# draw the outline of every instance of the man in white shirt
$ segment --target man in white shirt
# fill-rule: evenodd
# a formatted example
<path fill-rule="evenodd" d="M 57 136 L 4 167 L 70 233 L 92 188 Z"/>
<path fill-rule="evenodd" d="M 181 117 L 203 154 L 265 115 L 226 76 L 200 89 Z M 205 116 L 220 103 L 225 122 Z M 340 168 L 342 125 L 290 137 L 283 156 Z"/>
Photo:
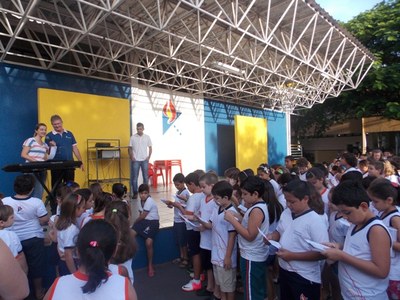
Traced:
<path fill-rule="evenodd" d="M 138 195 L 138 182 L 139 170 L 142 170 L 143 183 L 148 184 L 148 166 L 149 162 L 152 152 L 152 143 L 150 137 L 144 133 L 144 127 L 143 123 L 137 123 L 136 127 L 137 133 L 131 136 L 128 150 L 130 158 L 132 162 L 131 176 L 131 180 L 133 191 L 133 198 L 136 199 Z"/>

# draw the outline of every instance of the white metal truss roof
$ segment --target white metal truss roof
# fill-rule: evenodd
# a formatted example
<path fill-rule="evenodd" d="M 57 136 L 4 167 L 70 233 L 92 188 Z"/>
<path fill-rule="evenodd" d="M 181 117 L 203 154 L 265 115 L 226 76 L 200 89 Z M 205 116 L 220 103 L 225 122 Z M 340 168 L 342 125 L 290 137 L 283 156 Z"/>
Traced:
<path fill-rule="evenodd" d="M 258 108 L 262 107 L 292 112 L 297 108 L 310 107 L 315 103 L 321 103 L 328 97 L 336 97 L 345 89 L 355 89 L 371 67 L 374 59 L 371 53 L 339 25 L 312 0 L 101 0 L 1 0 L 0 5 L 0 62 L 19 64 L 131 84 L 140 84 L 152 87 L 160 87 L 222 101 Z"/>

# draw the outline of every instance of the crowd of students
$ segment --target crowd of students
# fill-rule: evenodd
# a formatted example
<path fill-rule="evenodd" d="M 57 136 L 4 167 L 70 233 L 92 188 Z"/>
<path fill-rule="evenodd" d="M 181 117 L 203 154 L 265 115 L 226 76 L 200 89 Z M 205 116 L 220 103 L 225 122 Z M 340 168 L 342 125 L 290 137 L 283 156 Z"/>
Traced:
<path fill-rule="evenodd" d="M 103 192 L 100 185 L 96 183 L 87 188 L 81 188 L 74 182 L 63 185 L 57 190 L 57 212 L 51 218 L 41 199 L 31 196 L 35 182 L 34 177 L 28 174 L 17 176 L 14 183 L 15 195 L 1 199 L 0 212 L 0 239 L 4 241 L 19 264 L 21 269 L 27 274 L 31 284 L 31 295 L 37 299 L 79 299 L 83 297 L 87 299 L 137 299 L 136 293 L 133 286 L 134 280 L 132 268 L 132 260 L 136 252 L 136 234 L 142 234 L 132 229 L 131 204 L 127 199 L 127 188 L 121 183 L 113 184 L 112 193 Z M 58 277 L 47 292 L 44 288 L 43 279 L 46 265 L 51 265 Z M 145 196 L 143 203 L 148 201 L 149 187 L 143 184 L 140 188 Z M 47 230 L 43 230 L 43 225 L 48 225 Z M 138 219 L 136 225 L 143 223 Z M 158 226 L 153 229 L 158 231 Z"/>
<path fill-rule="evenodd" d="M 175 209 L 174 230 L 181 257 L 176 261 L 185 267 L 189 258 L 193 267 L 192 279 L 181 288 L 185 291 L 195 291 L 199 295 L 210 295 L 210 299 L 234 299 L 240 277 L 244 299 L 290 300 L 295 299 L 383 299 L 400 299 L 400 214 L 397 207 L 399 182 L 396 167 L 396 157 L 385 159 L 378 155 L 362 158 L 346 152 L 327 166 L 320 164 L 311 165 L 304 157 L 295 161 L 291 156 L 286 157 L 286 166 L 261 164 L 255 173 L 250 169 L 242 170 L 231 168 L 225 171 L 225 179 L 221 181 L 215 173 L 198 170 L 187 175 L 177 174 L 173 180 L 178 191 L 174 200 L 165 201 L 168 206 Z M 274 283 L 279 283 L 279 297 L 275 292 Z M 208 281 L 203 290 L 201 281 L 204 277 Z"/>
<path fill-rule="evenodd" d="M 311 165 L 305 158 L 293 159 L 289 155 L 285 160 L 285 166 L 262 164 L 256 170 L 231 168 L 225 171 L 225 178 L 221 180 L 214 172 L 195 171 L 186 175 L 176 174 L 173 179 L 177 192 L 173 199 L 162 200 L 167 206 L 174 209 L 174 235 L 180 251 L 180 257 L 174 261 L 182 267 L 192 266 L 193 270 L 192 278 L 181 289 L 214 299 L 233 300 L 238 289 L 242 291 L 244 299 L 267 300 L 319 299 L 400 299 L 400 214 L 397 207 L 399 183 L 396 168 L 396 158 L 384 160 L 376 155 L 363 159 L 349 153 L 344 153 L 328 166 L 317 164 Z M 38 299 L 70 299 L 85 296 L 85 299 L 136 299 L 132 261 L 136 252 L 136 235 L 141 236 L 145 241 L 148 263 L 148 277 L 154 276 L 153 257 L 153 241 L 159 229 L 159 216 L 156 201 L 151 198 L 148 185 L 143 184 L 138 188 L 141 214 L 133 221 L 126 187 L 122 184 L 113 184 L 112 193 L 103 192 L 99 183 L 82 189 L 75 183 L 64 185 L 57 190 L 57 213 L 51 217 L 40 199 L 31 196 L 34 186 L 34 177 L 20 174 L 14 181 L 15 196 L 3 198 L 0 207 L 0 236 L 18 262 L 18 268 L 27 273 L 32 285 L 32 294 Z M 44 259 L 48 259 L 60 276 L 45 294 L 42 282 Z M 50 255 L 45 257 L 45 245 L 50 249 Z M 44 233 L 42 225 L 48 223 L 48 230 Z M 275 285 L 279 284 L 279 294 L 275 293 Z"/>

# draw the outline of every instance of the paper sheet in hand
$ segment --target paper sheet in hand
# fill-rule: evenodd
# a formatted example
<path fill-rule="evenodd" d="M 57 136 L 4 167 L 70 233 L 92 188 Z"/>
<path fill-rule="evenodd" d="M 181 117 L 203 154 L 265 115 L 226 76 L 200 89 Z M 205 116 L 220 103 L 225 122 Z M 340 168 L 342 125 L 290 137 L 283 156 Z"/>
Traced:
<path fill-rule="evenodd" d="M 248 209 L 244 206 L 241 204 L 238 206 L 238 209 L 242 211 L 242 212 L 246 212 Z"/>
<path fill-rule="evenodd" d="M 329 249 L 329 247 L 319 243 L 306 239 L 304 240 L 309 244 L 315 249 L 320 252 L 325 251 L 327 249 Z"/>
<path fill-rule="evenodd" d="M 178 215 L 187 223 L 195 227 L 199 227 L 199 225 L 194 223 L 185 217 L 184 215 L 180 214 Z"/>
<path fill-rule="evenodd" d="M 265 234 L 260 229 L 259 227 L 258 229 L 259 233 L 265 238 L 272 247 L 274 247 L 279 250 L 279 249 L 283 248 L 282 247 L 280 243 L 273 240 L 269 240 Z"/>
<path fill-rule="evenodd" d="M 173 199 L 174 197 L 175 202 L 179 202 L 184 209 L 186 206 L 186 204 L 181 202 L 182 200 L 175 195 L 172 195 Z"/>
<path fill-rule="evenodd" d="M 160 199 L 161 201 L 162 202 L 168 205 L 168 203 L 169 201 L 165 199 Z"/>
<path fill-rule="evenodd" d="M 206 220 L 205 219 L 200 217 L 201 216 L 196 215 L 197 218 L 201 221 L 205 223 L 206 223 L 210 222 Z"/>

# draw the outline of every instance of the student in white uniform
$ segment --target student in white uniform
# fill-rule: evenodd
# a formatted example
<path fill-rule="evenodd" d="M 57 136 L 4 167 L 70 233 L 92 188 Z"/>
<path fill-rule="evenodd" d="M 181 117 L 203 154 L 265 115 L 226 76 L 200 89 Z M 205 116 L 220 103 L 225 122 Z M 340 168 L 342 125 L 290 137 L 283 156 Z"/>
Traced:
<path fill-rule="evenodd" d="M 318 194 L 310 183 L 297 179 L 288 183 L 283 189 L 288 207 L 291 213 L 287 210 L 282 214 L 276 231 L 267 237 L 280 242 L 282 248 L 276 253 L 279 259 L 280 271 L 280 300 L 303 299 L 320 300 L 321 273 L 320 260 L 324 258 L 321 254 L 314 249 L 306 240 L 320 243 L 328 241 L 328 237 L 327 228 L 323 218 L 312 209 L 309 204 L 314 196 Z"/>
<path fill-rule="evenodd" d="M 192 221 L 195 215 L 199 214 L 201 201 L 204 201 L 205 196 L 199 184 L 199 175 L 195 172 L 191 172 L 185 178 L 185 183 L 187 188 L 191 194 L 187 202 L 186 208 L 183 207 L 180 202 L 176 201 L 170 204 L 180 210 L 181 214 L 185 216 L 187 242 L 188 248 L 188 255 L 192 261 L 194 277 L 186 284 L 182 286 L 182 290 L 189 292 L 201 290 L 202 286 L 200 278 L 201 276 L 201 267 L 200 244 L 200 234 L 199 227 L 194 223 L 188 219 L 189 217 Z"/>
<path fill-rule="evenodd" d="M 160 219 L 157 205 L 150 195 L 149 192 L 149 188 L 148 184 L 141 184 L 138 189 L 140 199 L 143 210 L 135 221 L 133 226 L 133 230 L 145 240 L 146 249 L 147 253 L 148 265 L 148 277 L 154 277 L 153 254 L 153 243 L 155 235 L 158 233 L 160 224 L 158 219 Z"/>
<path fill-rule="evenodd" d="M 384 224 L 389 230 L 392 240 L 391 263 L 389 278 L 389 285 L 387 292 L 389 299 L 400 299 L 400 213 L 395 205 L 398 203 L 398 191 L 389 180 L 378 178 L 372 182 L 368 189 L 368 194 L 373 203 L 374 207 L 380 212 L 379 216 Z"/>
<path fill-rule="evenodd" d="M 343 215 L 335 205 L 331 202 L 333 189 L 329 189 L 329 209 L 330 213 L 329 218 L 329 229 L 328 227 L 329 241 L 331 243 L 335 243 L 343 246 L 348 229 L 350 227 L 350 223 L 343 218 Z M 338 276 L 338 263 L 330 264 L 326 262 L 324 268 L 322 276 L 323 286 L 322 292 L 329 293 L 329 289 L 328 285 L 330 286 L 332 300 L 341 300 L 341 294 L 339 281 Z M 325 280 L 327 281 L 325 284 Z M 328 287 L 327 289 L 324 288 Z"/>
<path fill-rule="evenodd" d="M 213 270 L 217 288 L 221 293 L 221 299 L 228 300 L 233 300 L 235 296 L 237 259 L 237 233 L 231 223 L 227 222 L 224 218 L 224 211 L 231 211 L 236 213 L 236 210 L 232 204 L 231 199 L 233 192 L 233 187 L 226 181 L 220 181 L 215 184 L 212 189 L 212 194 L 215 202 L 218 206 L 217 210 L 214 211 L 210 219 L 212 226 L 212 250 L 211 261 L 213 265 Z"/>
<path fill-rule="evenodd" d="M 276 197 L 273 187 L 270 182 L 264 181 L 265 186 L 265 190 L 264 194 L 262 198 L 266 203 L 268 208 L 269 220 L 269 229 L 268 233 L 271 233 L 275 231 L 278 225 L 281 216 L 284 210 L 283 206 L 281 204 Z M 269 255 L 267 259 L 266 264 L 268 269 L 267 276 L 267 281 L 268 299 L 275 299 L 276 297 L 274 280 L 277 280 L 278 276 L 279 269 L 276 254 L 270 251 Z M 283 192 L 282 195 L 284 197 Z"/>
<path fill-rule="evenodd" d="M 55 227 L 57 231 L 57 245 L 60 258 L 58 266 L 59 266 L 59 274 L 62 275 L 73 274 L 76 270 L 76 255 L 75 250 L 76 242 L 76 238 L 79 232 L 79 228 L 76 223 L 77 218 L 79 218 L 85 210 L 85 202 L 82 196 L 75 193 L 71 193 L 65 197 L 61 205 L 60 215 L 56 222 Z"/>
<path fill-rule="evenodd" d="M 27 262 L 29 270 L 28 277 L 33 283 L 35 296 L 39 299 L 43 297 L 42 277 L 44 276 L 43 264 L 45 263 L 44 234 L 42 226 L 48 222 L 49 216 L 42 200 L 31 196 L 34 186 L 34 177 L 28 174 L 17 176 L 14 182 L 14 186 L 15 196 L 7 197 L 2 199 L 3 204 L 12 206 L 14 213 L 14 223 L 10 229 L 16 233 L 20 240 Z"/>
<path fill-rule="evenodd" d="M 263 300 L 266 295 L 266 262 L 269 252 L 269 247 L 263 241 L 263 237 L 259 231 L 260 229 L 264 234 L 269 232 L 269 217 L 266 203 L 262 198 L 265 189 L 263 180 L 255 176 L 250 176 L 241 183 L 242 197 L 249 208 L 245 213 L 242 220 L 240 221 L 241 216 L 229 210 L 225 212 L 225 219 L 233 225 L 238 234 L 238 239 L 240 254 L 240 265 L 241 273 L 244 289 L 244 299 Z"/>
<path fill-rule="evenodd" d="M 329 215 L 329 207 L 328 209 L 329 203 L 328 195 L 330 190 L 325 184 L 325 176 L 324 172 L 320 169 L 316 167 L 314 167 L 307 171 L 306 176 L 307 181 L 311 183 L 319 194 L 321 195 L 321 198 L 324 204 L 324 210 L 325 214 Z"/>
<path fill-rule="evenodd" d="M 72 274 L 57 278 L 48 291 L 43 300 L 67 300 L 71 299 L 104 300 L 117 300 L 122 299 L 137 300 L 136 293 L 128 278 L 108 272 L 108 264 L 117 246 L 117 234 L 113 226 L 109 223 L 103 220 L 93 220 L 84 226 L 79 233 L 77 240 L 77 248 L 79 253 L 80 263 L 79 269 Z"/>
<path fill-rule="evenodd" d="M 345 180 L 338 185 L 334 190 L 332 196 L 332 203 L 336 205 L 345 218 L 351 223 L 345 239 L 342 251 L 334 244 L 330 244 L 336 248 L 329 248 L 322 253 L 330 260 L 335 261 L 339 261 L 339 278 L 343 300 L 349 300 L 360 299 L 367 300 L 384 300 L 388 299 L 386 292 L 389 281 L 388 277 L 390 268 L 390 255 L 391 241 L 389 233 L 382 221 L 373 214 L 369 208 L 369 197 L 359 181 Z"/>
<path fill-rule="evenodd" d="M 204 289 L 196 292 L 197 296 L 204 296 L 211 295 L 213 292 L 217 294 L 219 299 L 219 291 L 214 291 L 215 282 L 213 272 L 213 266 L 211 262 L 212 237 L 211 226 L 204 226 L 209 223 L 210 219 L 214 212 L 218 210 L 218 206 L 214 200 L 211 191 L 214 184 L 218 182 L 218 178 L 216 174 L 212 173 L 207 173 L 200 177 L 199 182 L 200 186 L 205 197 L 200 204 L 199 217 L 200 224 L 202 224 L 204 228 L 200 228 L 200 251 L 202 266 L 202 270 L 207 272 L 207 286 L 204 291 Z"/>
<path fill-rule="evenodd" d="M 180 252 L 180 257 L 174 260 L 173 263 L 178 264 L 182 268 L 186 268 L 189 264 L 187 244 L 186 230 L 186 226 L 185 222 L 180 215 L 182 213 L 178 208 L 171 205 L 173 201 L 169 201 L 165 203 L 171 208 L 174 208 L 174 216 L 173 231 L 175 240 L 179 248 Z M 185 176 L 181 173 L 177 173 L 173 178 L 174 185 L 177 190 L 175 196 L 175 201 L 180 203 L 182 207 L 186 207 L 186 204 L 190 196 L 189 190 L 185 188 Z"/>
<path fill-rule="evenodd" d="M 93 214 L 94 200 L 93 195 L 90 189 L 86 188 L 78 189 L 78 190 L 74 192 L 82 196 L 84 201 L 85 201 L 85 210 L 83 214 L 78 218 L 77 219 L 76 224 L 77 224 L 79 228 L 85 218 L 92 214 Z"/>
<path fill-rule="evenodd" d="M 130 214 L 130 208 L 123 200 L 114 200 L 105 208 L 105 220 L 109 222 L 114 226 L 118 233 L 119 240 L 117 249 L 110 262 L 109 268 L 112 273 L 116 273 L 122 275 L 127 275 L 120 272 L 126 268 L 130 280 L 133 285 L 134 281 L 134 276 L 132 266 L 132 260 L 136 252 L 137 246 L 133 229 L 131 229 L 129 220 Z M 124 266 L 125 268 L 120 268 L 120 266 Z"/>
<path fill-rule="evenodd" d="M 0 238 L 8 247 L 13 255 L 20 265 L 22 269 L 25 273 L 28 273 L 28 268 L 25 256 L 22 250 L 22 246 L 20 241 L 18 237 L 15 232 L 8 230 L 4 229 L 11 227 L 14 222 L 14 211 L 12 207 L 8 205 L 4 205 L 0 204 Z"/>

